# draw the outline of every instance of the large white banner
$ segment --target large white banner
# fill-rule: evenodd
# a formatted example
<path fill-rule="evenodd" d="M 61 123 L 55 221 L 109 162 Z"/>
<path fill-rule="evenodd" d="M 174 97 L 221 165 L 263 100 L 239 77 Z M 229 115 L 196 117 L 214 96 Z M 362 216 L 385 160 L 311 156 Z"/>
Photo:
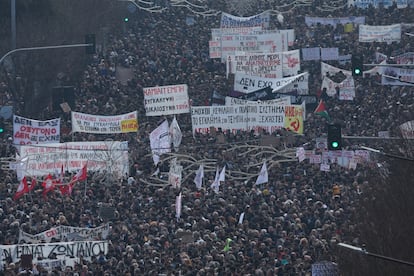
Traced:
<path fill-rule="evenodd" d="M 17 115 L 13 115 L 13 143 L 16 145 L 34 144 L 51 143 L 56 143 L 60 142 L 60 118 L 52 119 L 51 120 L 41 121 L 25 118 Z"/>
<path fill-rule="evenodd" d="M 63 241 L 71 241 L 94 240 L 106 240 L 109 234 L 110 230 L 110 226 L 107 222 L 107 224 L 98 227 L 92 228 L 85 228 L 60 225 L 58 226 L 34 235 L 27 233 L 20 229 L 19 234 L 19 243 L 31 243 L 52 242 L 52 239 Z"/>
<path fill-rule="evenodd" d="M 270 133 L 282 128 L 286 128 L 298 133 L 303 133 L 303 111 L 301 106 L 296 105 L 282 106 L 269 105 L 265 103 L 254 105 L 244 105 L 222 106 L 200 106 L 191 108 L 191 114 L 193 133 L 209 133 L 210 127 L 221 128 L 223 131 L 228 130 L 235 134 L 238 130 L 247 131 L 252 131 L 259 133 L 264 130 Z"/>
<path fill-rule="evenodd" d="M 282 72 L 283 76 L 292 76 L 297 75 L 300 70 L 300 51 L 298 50 L 292 50 L 290 51 L 286 51 L 282 52 Z"/>
<path fill-rule="evenodd" d="M 282 67 L 282 52 L 278 53 L 249 53 L 229 56 L 227 60 L 227 72 L 235 74 L 238 73 L 265 78 L 283 78 Z"/>
<path fill-rule="evenodd" d="M 65 171 L 73 172 L 77 172 L 87 164 L 88 171 L 102 171 L 104 170 L 123 176 L 129 172 L 128 143 L 119 141 L 96 141 L 92 142 L 73 142 L 48 144 L 33 146 L 24 145 L 20 147 L 20 155 L 23 165 L 21 169 L 25 175 L 42 176 L 49 173 L 53 174 L 61 171 L 62 165 Z"/>
<path fill-rule="evenodd" d="M 137 113 L 136 111 L 120 115 L 108 116 L 94 115 L 76 112 L 71 111 L 72 132 L 79 132 L 101 134 L 125 133 L 138 131 L 138 124 Z"/>
<path fill-rule="evenodd" d="M 274 32 L 272 33 L 255 34 L 241 35 L 237 34 L 231 35 L 223 35 L 220 40 L 221 54 L 223 63 L 229 55 L 234 55 L 238 52 L 256 53 L 263 52 L 273 53 L 274 52 L 280 52 L 288 49 L 288 42 L 287 38 L 283 39 L 284 35 L 281 33 Z"/>
<path fill-rule="evenodd" d="M 270 20 L 270 11 L 266 11 L 264 12 L 253 16 L 247 17 L 241 17 L 222 12 L 220 24 L 220 28 L 229 28 L 250 27 L 255 27 L 260 26 L 266 28 L 270 27 L 269 26 Z"/>
<path fill-rule="evenodd" d="M 354 80 L 352 76 L 348 76 L 345 80 L 340 83 L 337 83 L 326 77 L 323 78 L 321 89 L 322 89 L 326 88 L 326 92 L 330 97 L 334 96 L 338 94 L 339 99 L 342 100 L 353 100 L 355 96 L 355 85 Z"/>
<path fill-rule="evenodd" d="M 408 121 L 400 125 L 399 127 L 401 131 L 402 137 L 406 139 L 414 139 L 414 120 L 410 121 Z"/>
<path fill-rule="evenodd" d="M 394 41 L 401 41 L 401 24 L 395 24 L 391 25 L 378 26 L 364 25 L 359 25 L 359 42 L 385 42 L 390 43 Z"/>
<path fill-rule="evenodd" d="M 98 257 L 102 252 L 105 256 L 108 252 L 108 248 L 109 244 L 108 241 L 76 241 L 72 242 L 47 243 L 29 244 L 0 245 L 0 266 L 2 269 L 6 261 L 11 259 L 12 262 L 16 263 L 21 260 L 22 255 L 32 255 L 34 264 L 38 260 L 42 260 L 44 261 L 67 258 L 77 258 L 81 257 L 86 260 L 91 261 L 92 257 Z"/>
<path fill-rule="evenodd" d="M 365 24 L 365 17 L 363 16 L 357 17 L 353 16 L 345 17 L 315 17 L 305 16 L 305 24 L 308 26 L 320 24 L 321 25 L 330 25 L 335 26 L 339 24 L 344 25 L 348 23 L 359 24 Z"/>
<path fill-rule="evenodd" d="M 260 89 L 268 87 L 272 88 L 273 92 L 283 93 L 292 92 L 294 91 L 301 95 L 305 95 L 309 94 L 308 82 L 309 74 L 306 72 L 295 76 L 284 78 L 263 78 L 240 73 L 236 73 L 234 77 L 234 90 L 239 92 L 248 93 L 253 92 Z"/>
<path fill-rule="evenodd" d="M 239 105 L 253 105 L 260 104 L 264 103 L 268 105 L 291 105 L 291 98 L 289 97 L 283 97 L 271 100 L 261 101 L 253 101 L 247 100 L 231 97 L 226 96 L 225 99 L 225 104 L 226 106 Z"/>
<path fill-rule="evenodd" d="M 255 31 L 259 31 L 263 29 L 261 26 L 257 26 L 259 27 L 249 27 L 229 28 L 213 28 L 211 31 L 211 40 L 214 41 L 219 41 L 221 40 L 221 36 L 226 35 L 234 34 L 245 35 L 250 34 L 254 34 Z"/>
<path fill-rule="evenodd" d="M 170 131 L 168 123 L 168 122 L 167 118 L 166 120 L 150 133 L 150 147 L 152 151 L 153 155 L 154 164 L 157 165 L 159 161 L 160 157 L 163 153 L 171 152 L 171 146 Z"/>
<path fill-rule="evenodd" d="M 410 69 L 394 67 L 382 67 L 382 79 L 381 84 L 384 85 L 388 85 L 409 86 L 413 86 L 414 84 L 414 69 Z"/>
<path fill-rule="evenodd" d="M 146 116 L 159 116 L 176 114 L 189 113 L 190 107 L 189 108 L 188 88 L 186 84 L 181 84 L 177 85 L 161 86 L 143 88 L 144 96 L 144 104 L 146 112 Z"/>
<path fill-rule="evenodd" d="M 336 74 L 340 72 L 341 72 L 346 76 L 350 76 L 352 75 L 351 71 L 342 69 L 328 64 L 323 62 L 321 62 L 321 74 L 322 78 L 326 76 L 328 72 L 331 76 Z"/>

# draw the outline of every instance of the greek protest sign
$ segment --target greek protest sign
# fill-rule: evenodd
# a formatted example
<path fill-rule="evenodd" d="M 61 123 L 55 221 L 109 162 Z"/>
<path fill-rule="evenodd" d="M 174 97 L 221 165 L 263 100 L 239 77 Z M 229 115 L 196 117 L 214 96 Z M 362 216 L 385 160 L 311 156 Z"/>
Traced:
<path fill-rule="evenodd" d="M 33 235 L 25 232 L 21 230 L 19 232 L 19 243 L 30 243 L 51 242 L 53 239 L 62 241 L 89 240 L 104 240 L 107 238 L 110 231 L 109 223 L 101 226 L 93 228 L 86 228 L 67 226 L 61 225 L 50 229 L 45 231 L 38 234 Z"/>
<path fill-rule="evenodd" d="M 118 115 L 112 116 L 106 116 L 94 115 L 76 112 L 71 111 L 72 132 L 79 132 L 101 134 L 124 133 L 133 132 L 137 132 L 138 128 L 137 112 L 136 111 L 125 114 Z"/>
<path fill-rule="evenodd" d="M 250 93 L 259 89 L 267 87 L 271 87 L 273 93 L 296 92 L 301 95 L 305 95 L 309 93 L 308 82 L 309 74 L 306 72 L 295 76 L 283 78 L 276 78 L 276 79 L 253 76 L 241 73 L 236 73 L 234 77 L 234 90 L 240 92 L 246 93 Z"/>
<path fill-rule="evenodd" d="M 248 54 L 230 56 L 227 60 L 227 65 L 228 73 L 238 73 L 265 78 L 283 78 L 282 69 L 282 53 L 246 53 Z"/>
<path fill-rule="evenodd" d="M 327 77 L 324 77 L 323 79 L 321 88 L 323 89 L 326 88 L 326 92 L 330 97 L 335 96 L 338 92 L 339 94 L 338 95 L 340 100 L 353 100 L 355 96 L 355 85 L 354 80 L 352 76 L 348 76 L 345 80 L 340 83 L 337 83 L 333 81 Z"/>
<path fill-rule="evenodd" d="M 206 133 L 210 132 L 210 127 L 219 128 L 223 130 L 228 130 L 235 133 L 239 130 L 246 131 L 253 131 L 258 133 L 264 130 L 270 133 L 282 128 L 288 128 L 298 133 L 303 130 L 303 115 L 301 106 L 296 106 L 270 105 L 263 103 L 255 105 L 244 105 L 222 106 L 206 106 L 192 107 L 191 114 L 193 133 L 199 132 Z"/>
<path fill-rule="evenodd" d="M 283 97 L 271 100 L 261 101 L 254 101 L 242 99 L 231 97 L 226 96 L 225 100 L 225 104 L 226 106 L 237 105 L 244 105 L 248 104 L 253 105 L 264 103 L 268 104 L 269 105 L 291 105 L 291 98 L 289 97 Z"/>
<path fill-rule="evenodd" d="M 266 28 L 270 27 L 269 26 L 270 20 L 270 11 L 266 11 L 264 12 L 253 16 L 247 17 L 240 17 L 236 16 L 226 13 L 222 12 L 220 23 L 220 28 L 228 28 L 249 27 L 255 27 L 260 26 Z"/>
<path fill-rule="evenodd" d="M 144 104 L 146 112 L 146 116 L 157 116 L 177 114 L 188 113 L 190 109 L 189 107 L 188 88 L 186 84 L 181 84 L 177 85 L 161 86 L 143 88 L 144 96 Z"/>
<path fill-rule="evenodd" d="M 351 76 L 352 75 L 351 71 L 342 69 L 328 64 L 323 62 L 321 62 L 321 76 L 324 77 L 329 73 L 330 75 L 334 75 L 340 72 L 347 76 Z"/>
<path fill-rule="evenodd" d="M 0 245 L 0 268 L 5 264 L 6 260 L 11 259 L 15 263 L 21 260 L 22 255 L 33 255 L 33 262 L 36 263 L 36 260 L 53 260 L 55 253 L 57 258 L 69 257 L 81 257 L 86 260 L 90 261 L 92 257 L 97 257 L 102 253 L 106 255 L 108 252 L 108 241 L 76 241 L 72 242 L 47 243 L 29 244 Z"/>
<path fill-rule="evenodd" d="M 211 40 L 214 41 L 220 41 L 222 35 L 237 34 L 242 34 L 246 35 L 248 34 L 252 34 L 256 31 L 259 31 L 263 29 L 260 25 L 255 27 L 245 27 L 225 28 L 215 28 L 211 29 Z"/>
<path fill-rule="evenodd" d="M 308 26 L 320 24 L 323 25 L 330 25 L 335 26 L 338 24 L 344 25 L 349 23 L 358 24 L 365 24 L 365 17 L 363 16 L 357 17 L 353 16 L 345 17 L 325 17 L 327 18 L 321 17 L 315 17 L 305 16 L 305 24 Z"/>
<path fill-rule="evenodd" d="M 95 141 L 93 142 L 74 142 L 62 143 L 46 144 L 34 146 L 24 145 L 20 147 L 20 154 L 21 160 L 26 160 L 24 168 L 21 169 L 25 175 L 43 176 L 49 173 L 53 174 L 60 171 L 63 165 L 64 170 L 70 172 L 77 172 L 87 164 L 88 171 L 95 171 L 112 170 L 112 172 L 124 175 L 129 172 L 128 159 L 128 143 L 119 141 Z"/>
<path fill-rule="evenodd" d="M 283 51 L 282 54 L 282 70 L 283 76 L 292 76 L 297 75 L 300 70 L 300 51 L 298 50 L 293 50 L 289 51 Z"/>
<path fill-rule="evenodd" d="M 33 144 L 50 143 L 55 143 L 60 141 L 60 118 L 45 121 L 41 121 L 25 118 L 17 115 L 13 115 L 13 143 L 17 145 Z"/>
<path fill-rule="evenodd" d="M 390 43 L 394 41 L 401 41 L 401 24 L 394 24 L 392 25 L 382 25 L 380 26 L 362 25 L 359 26 L 359 42 L 385 42 Z"/>
<path fill-rule="evenodd" d="M 382 68 L 383 72 L 381 82 L 382 85 L 405 86 L 414 86 L 414 69 L 410 69 L 393 67 L 384 67 Z"/>

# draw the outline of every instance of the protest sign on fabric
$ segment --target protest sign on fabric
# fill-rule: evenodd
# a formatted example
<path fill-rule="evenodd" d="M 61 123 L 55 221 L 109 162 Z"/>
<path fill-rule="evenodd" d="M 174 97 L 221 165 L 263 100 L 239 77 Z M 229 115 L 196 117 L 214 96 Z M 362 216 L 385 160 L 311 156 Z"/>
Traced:
<path fill-rule="evenodd" d="M 337 73 L 341 72 L 346 76 L 351 76 L 352 74 L 352 72 L 348 70 L 341 69 L 323 62 L 321 62 L 321 76 L 323 77 L 327 76 L 327 73 L 332 76 L 333 75 L 337 74 Z"/>
<path fill-rule="evenodd" d="M 56 143 L 60 142 L 60 118 L 45 121 L 41 121 L 25 118 L 17 115 L 13 115 L 13 143 L 17 145 L 35 144 L 50 143 Z"/>
<path fill-rule="evenodd" d="M 277 53 L 249 53 L 234 55 L 230 56 L 231 63 L 226 67 L 234 74 L 238 73 L 266 78 L 282 78 L 283 76 L 282 58 L 283 58 L 282 51 Z M 229 59 L 226 60 L 229 62 Z"/>
<path fill-rule="evenodd" d="M 289 51 L 283 51 L 282 54 L 282 72 L 283 76 L 292 76 L 297 75 L 300 70 L 301 70 L 300 63 L 300 51 L 298 50 L 293 50 Z"/>
<path fill-rule="evenodd" d="M 383 67 L 382 70 L 382 75 L 381 84 L 383 85 L 387 85 L 410 86 L 414 86 L 414 69 L 410 69 L 394 67 Z"/>
<path fill-rule="evenodd" d="M 403 123 L 399 127 L 399 128 L 401 132 L 402 137 L 406 139 L 414 139 L 414 120 Z"/>
<path fill-rule="evenodd" d="M 257 185 L 263 184 L 268 182 L 268 171 L 266 163 L 266 161 L 264 161 L 258 176 L 255 183 Z"/>
<path fill-rule="evenodd" d="M 270 105 L 291 105 L 291 99 L 288 95 L 288 97 L 283 97 L 271 100 L 261 101 L 253 101 L 247 100 L 231 97 L 226 97 L 225 104 L 226 106 L 237 105 L 255 105 L 263 103 Z"/>
<path fill-rule="evenodd" d="M 303 131 L 303 116 L 302 107 L 297 105 L 296 106 L 290 105 L 285 106 L 281 105 L 277 106 L 261 103 L 256 105 L 214 106 L 206 106 L 192 107 L 192 121 L 193 133 L 197 132 L 206 133 L 210 132 L 210 127 L 217 129 L 228 130 L 235 134 L 238 130 L 247 131 L 253 131 L 258 134 L 264 131 L 271 133 L 279 129 L 288 127 L 299 131 Z"/>
<path fill-rule="evenodd" d="M 76 112 L 71 111 L 72 132 L 94 133 L 97 134 L 128 133 L 129 132 L 138 132 L 138 124 L 137 113 L 136 111 L 124 114 L 109 116 L 94 115 Z"/>
<path fill-rule="evenodd" d="M 119 141 L 95 141 L 93 142 L 72 142 L 52 144 L 45 144 L 34 146 L 25 145 L 20 147 L 20 153 L 21 159 L 25 159 L 27 164 L 25 170 L 28 175 L 39 176 L 43 176 L 49 173 L 53 174 L 64 166 L 66 171 L 71 172 L 77 172 L 83 168 L 87 164 L 89 171 L 99 171 L 108 170 L 118 176 L 125 175 L 129 170 L 128 147 L 128 143 Z"/>
<path fill-rule="evenodd" d="M 164 120 L 164 122 L 162 123 L 155 129 L 150 133 L 150 146 L 152 151 L 154 164 L 157 165 L 159 161 L 160 156 L 164 153 L 171 152 L 171 144 L 170 140 L 169 129 L 168 120 Z"/>
<path fill-rule="evenodd" d="M 253 34 L 257 31 L 263 30 L 263 26 L 257 26 L 255 27 L 244 27 L 224 28 L 215 28 L 211 29 L 211 40 L 214 41 L 219 41 L 221 40 L 221 36 L 226 35 L 236 34 L 243 35 Z"/>
<path fill-rule="evenodd" d="M 323 78 L 321 89 L 326 89 L 326 93 L 330 96 L 337 96 L 341 100 L 353 100 L 355 96 L 355 85 L 354 80 L 352 76 L 348 76 L 346 79 L 339 83 L 334 82 L 330 78 L 326 77 Z"/>
<path fill-rule="evenodd" d="M 307 26 L 318 25 L 316 24 L 325 25 L 330 25 L 335 26 L 339 24 L 340 24 L 344 25 L 348 23 L 359 24 L 365 24 L 365 16 L 355 17 L 356 16 L 342 17 L 317 17 L 305 16 L 305 23 Z"/>
<path fill-rule="evenodd" d="M 175 151 L 178 151 L 180 145 L 183 137 L 182 133 L 175 116 L 174 117 L 170 126 L 170 133 L 171 141 L 174 147 Z"/>
<path fill-rule="evenodd" d="M 365 25 L 359 25 L 359 42 L 385 42 L 390 43 L 394 41 L 400 42 L 401 38 L 401 24 L 395 24 L 391 25 L 383 25 L 379 26 Z"/>
<path fill-rule="evenodd" d="M 187 113 L 189 112 L 189 107 L 188 88 L 186 84 L 181 84 L 177 85 L 171 85 L 165 86 L 149 87 L 143 88 L 144 98 L 144 104 L 146 112 L 146 116 L 157 116 L 178 114 Z"/>
<path fill-rule="evenodd" d="M 321 59 L 320 47 L 314 47 L 312 48 L 303 48 L 301 49 L 302 53 L 302 58 L 304 61 L 319 60 Z"/>
<path fill-rule="evenodd" d="M 255 27 L 259 26 L 261 27 L 268 28 L 269 27 L 270 19 L 270 11 L 266 11 L 259 14 L 248 17 L 242 17 L 236 16 L 223 12 L 222 11 L 220 23 L 220 28 L 228 28 L 251 27 Z"/>

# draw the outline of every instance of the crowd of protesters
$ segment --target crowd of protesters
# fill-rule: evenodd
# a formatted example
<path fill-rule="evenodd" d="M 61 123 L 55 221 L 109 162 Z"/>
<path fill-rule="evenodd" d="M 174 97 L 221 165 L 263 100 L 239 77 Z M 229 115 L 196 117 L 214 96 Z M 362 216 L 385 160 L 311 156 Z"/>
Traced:
<path fill-rule="evenodd" d="M 182 174 L 191 174 L 179 189 L 168 186 L 159 187 L 149 184 L 155 169 L 149 147 L 149 134 L 164 118 L 145 118 L 142 88 L 187 83 L 192 106 L 210 105 L 213 90 L 225 96 L 233 88 L 225 73 L 225 65 L 218 60 L 209 58 L 208 45 L 212 28 L 219 28 L 219 16 L 207 17 L 195 16 L 194 24 L 186 24 L 186 11 L 170 7 L 167 12 L 155 14 L 140 11 L 139 20 L 130 20 L 125 34 L 112 34 L 109 46 L 94 56 L 76 90 L 76 105 L 74 111 L 99 115 L 114 115 L 139 110 L 139 130 L 137 134 L 114 135 L 108 138 L 128 141 L 131 167 L 128 178 L 116 179 L 97 173 L 89 172 L 87 187 L 76 186 L 71 196 L 61 196 L 57 190 L 45 200 L 41 195 L 41 187 L 17 201 L 11 200 L 18 184 L 15 174 L 9 171 L 0 184 L 0 244 L 14 244 L 18 242 L 19 229 L 35 234 L 60 225 L 83 227 L 98 227 L 106 221 L 99 214 L 99 206 L 113 206 L 114 214 L 110 221 L 111 226 L 109 251 L 104 258 L 95 258 L 90 261 L 84 260 L 73 268 L 60 268 L 47 272 L 38 266 L 32 273 L 58 275 L 310 275 L 312 263 L 323 261 L 339 262 L 334 253 L 336 243 L 340 241 L 358 244 L 358 237 L 352 217 L 358 197 L 364 196 L 364 185 L 370 185 L 365 173 L 365 164 L 359 164 L 354 171 L 332 163 L 329 172 L 322 172 L 319 167 L 306 161 L 281 163 L 269 170 L 269 182 L 258 186 L 253 182 L 227 178 L 217 194 L 210 188 L 215 172 L 207 172 L 202 189 L 197 189 L 193 181 L 196 168 Z M 375 75 L 356 80 L 356 98 L 352 101 L 341 101 L 334 97 L 325 98 L 330 117 L 343 126 L 343 135 L 356 136 L 377 136 L 379 131 L 389 131 L 391 136 L 399 136 L 398 125 L 414 119 L 414 99 L 412 86 L 382 86 Z M 339 47 L 343 55 L 357 51 L 363 53 L 367 63 L 373 61 L 376 50 L 391 57 L 396 51 L 406 52 L 413 51 L 411 39 L 403 36 L 400 43 L 358 43 L 358 31 L 345 34 L 340 26 L 321 25 L 307 26 L 304 21 L 305 14 L 317 16 L 365 16 L 367 24 L 376 25 L 399 23 L 413 23 L 412 9 L 363 9 L 350 8 L 328 14 L 306 7 L 297 7 L 284 16 L 283 24 L 272 18 L 272 28 L 295 29 L 295 50 L 304 47 Z M 246 164 L 261 164 L 263 155 L 238 157 L 237 152 L 230 156 L 223 151 L 239 142 L 257 145 L 260 135 L 244 132 L 236 134 L 224 134 L 225 142 L 218 145 L 216 134 L 192 135 L 190 114 L 181 114 L 176 117 L 184 136 L 178 152 L 196 159 L 214 159 L 219 166 L 227 165 L 234 169 L 246 168 Z M 325 135 L 326 119 L 308 112 L 303 136 L 293 136 L 281 131 L 272 135 L 281 137 L 281 148 L 285 149 L 307 144 L 307 149 L 314 149 L 315 138 Z M 301 63 L 301 69 L 310 73 L 309 93 L 320 96 L 320 62 L 309 61 Z M 349 149 L 356 149 L 359 143 L 391 150 L 401 150 L 388 141 L 346 139 L 345 146 Z M 135 75 L 125 85 L 116 78 L 116 68 L 120 66 L 130 68 Z M 62 141 L 98 141 L 106 138 L 99 135 L 76 134 L 72 136 L 62 137 Z M 6 275 L 16 275 L 19 271 L 19 264 L 10 261 L 4 268 Z M 180 191 L 182 195 L 182 213 L 180 219 L 176 219 L 175 200 Z M 11 98 L 6 83 L 0 83 L 2 101 L 5 105 Z M 63 116 L 63 126 L 70 127 L 69 116 L 59 113 L 50 115 Z M 349 65 L 331 64 L 349 70 Z M 241 224 L 239 218 L 243 212 L 244 218 Z M 168 171 L 168 166 L 160 171 Z"/>

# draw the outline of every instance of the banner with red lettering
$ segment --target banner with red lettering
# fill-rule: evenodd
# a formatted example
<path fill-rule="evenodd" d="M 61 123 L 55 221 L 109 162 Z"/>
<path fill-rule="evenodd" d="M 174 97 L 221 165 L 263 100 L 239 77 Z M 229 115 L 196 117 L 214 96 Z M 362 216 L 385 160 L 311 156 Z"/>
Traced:
<path fill-rule="evenodd" d="M 26 118 L 16 115 L 13 115 L 13 143 L 16 145 L 34 144 L 49 143 L 60 143 L 60 118 L 53 119 L 44 121 L 40 121 Z"/>
<path fill-rule="evenodd" d="M 111 116 L 104 116 L 87 114 L 71 111 L 72 132 L 79 132 L 101 134 L 125 133 L 132 132 L 137 132 L 138 126 L 137 112 L 135 111 L 129 113 Z"/>
<path fill-rule="evenodd" d="M 189 105 L 188 88 L 186 84 L 181 84 L 177 85 L 161 86 L 153 87 L 149 87 L 143 88 L 144 96 L 144 104 L 146 112 L 146 116 L 158 116 L 178 114 L 189 113 L 190 110 Z"/>

